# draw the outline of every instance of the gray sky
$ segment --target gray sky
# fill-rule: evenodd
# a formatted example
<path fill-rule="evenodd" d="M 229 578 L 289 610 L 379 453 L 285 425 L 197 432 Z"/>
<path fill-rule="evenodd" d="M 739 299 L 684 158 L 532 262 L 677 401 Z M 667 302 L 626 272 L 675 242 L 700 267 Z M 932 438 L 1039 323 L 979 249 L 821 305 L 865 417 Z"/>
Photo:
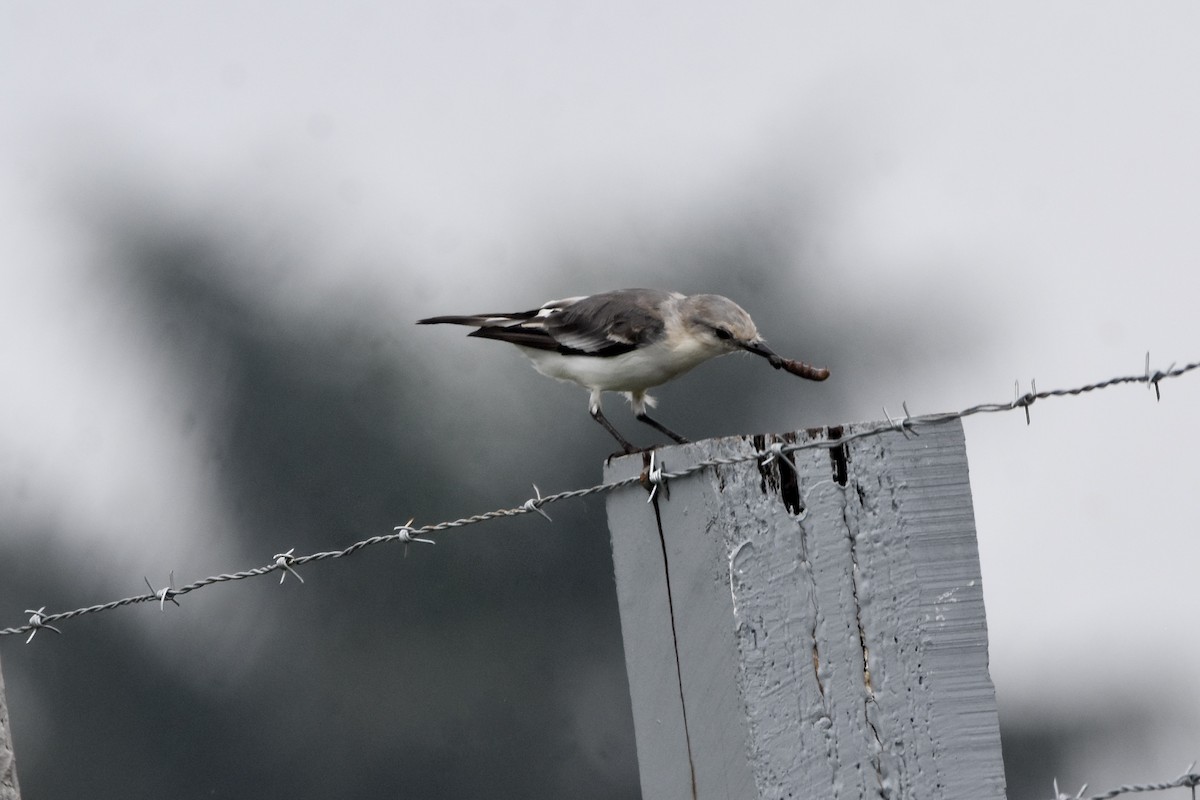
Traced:
<path fill-rule="evenodd" d="M 103 571 L 223 570 L 261 555 L 226 529 L 232 512 L 192 431 L 221 408 L 220 390 L 188 380 L 108 273 L 115 245 L 96 233 L 123 219 L 167 227 L 183 219 L 263 258 L 254 270 L 228 266 L 223 274 L 282 318 L 320 317 L 330 304 L 370 296 L 363 318 L 421 346 L 478 372 L 431 386 L 461 410 L 463 437 L 497 440 L 539 390 L 562 437 L 587 424 L 582 393 L 539 382 L 515 356 L 410 327 L 418 315 L 528 307 L 552 297 L 636 284 L 728 293 L 765 279 L 789 315 L 755 316 L 761 330 L 800 359 L 823 362 L 822 321 L 895 335 L 890 349 L 848 350 L 833 370 L 847 394 L 819 419 L 794 409 L 810 395 L 759 400 L 752 423 L 775 429 L 875 419 L 907 402 L 914 414 L 1011 399 L 1013 379 L 1053 389 L 1141 371 L 1147 349 L 1156 368 L 1199 359 L 1200 220 L 1200 8 L 1193 3 L 572 3 L 238 4 L 108 2 L 104 4 L 8 4 L 0 14 L 0 242 L 0 506 L 10 524 L 53 517 L 67 552 L 95 553 Z M 1100 695 L 1147 708 L 1159 722 L 1121 762 L 1098 744 L 1077 762 L 1092 786 L 1173 777 L 1200 748 L 1194 578 L 1200 547 L 1193 510 L 1200 377 L 1164 383 L 1162 403 L 1140 386 L 1034 405 L 1031 427 L 1016 413 L 966 423 L 996 683 L 1003 713 L 1076 717 Z M 730 218 L 764 219 L 782 251 L 802 255 L 754 278 L 726 262 L 714 279 L 696 231 Z M 688 387 L 663 394 L 682 413 Z M 724 363 L 687 381 L 719 380 Z M 482 509 L 444 507 L 443 518 Z M 905 339 L 920 324 L 934 336 Z"/>

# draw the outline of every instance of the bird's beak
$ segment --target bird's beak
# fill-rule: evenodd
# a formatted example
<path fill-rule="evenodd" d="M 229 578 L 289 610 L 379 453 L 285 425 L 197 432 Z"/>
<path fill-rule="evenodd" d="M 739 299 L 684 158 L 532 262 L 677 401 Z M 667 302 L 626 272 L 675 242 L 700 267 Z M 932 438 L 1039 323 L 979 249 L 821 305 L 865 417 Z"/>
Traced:
<path fill-rule="evenodd" d="M 773 350 L 768 347 L 764 341 L 760 340 L 753 340 L 749 342 L 740 343 L 741 347 L 748 352 L 770 359 L 776 359 L 781 358 Z"/>
<path fill-rule="evenodd" d="M 783 358 L 772 350 L 761 340 L 753 340 L 753 341 L 741 343 L 741 347 L 748 352 L 767 358 L 772 367 L 776 369 L 783 369 L 796 376 L 816 381 L 825 381 L 830 374 L 828 369 L 816 367 L 797 361 Z"/>

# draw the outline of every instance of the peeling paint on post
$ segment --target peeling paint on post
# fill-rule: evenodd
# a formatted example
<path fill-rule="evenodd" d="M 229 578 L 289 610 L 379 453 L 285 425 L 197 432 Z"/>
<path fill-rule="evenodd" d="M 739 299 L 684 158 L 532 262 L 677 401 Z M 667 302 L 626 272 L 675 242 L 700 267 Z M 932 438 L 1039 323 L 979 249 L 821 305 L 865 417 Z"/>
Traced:
<path fill-rule="evenodd" d="M 994 690 L 988 672 L 987 634 L 964 439 L 960 421 L 920 429 L 911 439 L 894 432 L 792 453 L 795 466 L 748 461 L 673 480 L 653 505 L 639 488 L 611 493 L 607 502 L 644 800 L 675 798 L 1004 798 L 1005 790 Z M 657 458 L 667 472 L 713 457 L 755 453 L 779 437 L 734 437 L 660 449 Z M 615 457 L 605 468 L 605 480 L 618 480 L 643 471 L 642 456 Z M 784 435 L 783 442 L 835 439 L 858 429 L 853 426 Z"/>
<path fill-rule="evenodd" d="M 0 671 L 0 800 L 19 800 L 20 796 L 9 724 L 2 671 Z"/>

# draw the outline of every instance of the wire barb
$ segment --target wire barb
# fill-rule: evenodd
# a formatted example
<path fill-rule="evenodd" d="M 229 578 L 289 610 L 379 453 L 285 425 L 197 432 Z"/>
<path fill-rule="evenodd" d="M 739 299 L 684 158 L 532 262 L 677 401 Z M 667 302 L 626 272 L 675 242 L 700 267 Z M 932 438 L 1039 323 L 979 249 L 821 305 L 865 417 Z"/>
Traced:
<path fill-rule="evenodd" d="M 1087 783 L 1083 784 L 1075 795 L 1069 795 L 1060 791 L 1057 781 L 1057 777 L 1053 779 L 1054 800 L 1082 800 L 1083 794 L 1087 787 Z"/>
<path fill-rule="evenodd" d="M 53 631 L 57 634 L 62 635 L 62 631 L 56 627 L 45 622 L 44 611 L 45 613 L 45 605 L 36 610 L 26 608 L 25 612 L 31 615 L 29 619 L 29 625 L 32 629 L 29 636 L 26 640 L 26 644 L 29 644 L 39 630 L 46 629 Z"/>
<path fill-rule="evenodd" d="M 1176 374 L 1175 371 L 1176 362 L 1172 362 L 1166 371 L 1158 370 L 1153 373 L 1150 370 L 1150 354 L 1147 350 L 1145 361 L 1145 372 L 1144 379 L 1147 384 L 1148 389 L 1153 387 L 1156 395 L 1156 401 L 1161 402 L 1160 381 L 1168 377 L 1172 377 Z"/>
<path fill-rule="evenodd" d="M 411 518 L 408 522 L 403 525 L 393 527 L 395 532 L 391 537 L 405 544 L 405 556 L 407 556 L 407 546 L 411 543 L 418 542 L 432 545 L 436 543 L 431 539 L 418 537 L 414 534 L 421 532 L 410 527 L 415 518 Z"/>
<path fill-rule="evenodd" d="M 158 590 L 154 589 L 148 578 L 144 576 L 144 580 L 152 595 L 160 601 L 160 611 L 165 611 L 165 602 L 170 601 L 177 606 L 181 604 L 175 599 L 175 595 L 180 593 L 173 587 L 174 577 L 174 571 L 169 572 L 169 582 L 168 586 Z"/>
<path fill-rule="evenodd" d="M 885 405 L 883 408 L 883 412 L 888 423 L 888 427 L 901 433 L 907 439 L 911 439 L 910 433 L 915 436 L 919 436 L 919 432 L 913 427 L 912 417 L 907 407 L 907 402 L 903 400 L 902 407 L 904 414 L 904 418 L 893 418 L 889 413 Z"/>
<path fill-rule="evenodd" d="M 796 472 L 796 468 L 793 462 L 786 457 L 787 451 L 783 442 L 773 442 L 762 451 L 756 454 L 761 460 L 761 466 L 766 466 L 776 461 L 785 465 L 794 472 Z"/>
<path fill-rule="evenodd" d="M 1029 406 L 1042 396 L 1037 391 L 1036 384 L 1036 380 L 1031 379 L 1031 391 L 1023 395 L 1020 394 L 1019 380 L 1014 382 L 1014 400 L 1012 406 L 1014 408 L 1024 408 L 1027 426 L 1031 424 Z"/>
<path fill-rule="evenodd" d="M 667 476 L 664 472 L 662 464 L 657 462 L 657 451 L 650 451 L 649 464 L 640 476 L 644 487 L 650 491 L 647 503 L 653 502 L 660 486 L 664 488 L 664 496 L 669 500 L 669 490 L 666 484 Z"/>
<path fill-rule="evenodd" d="M 294 554 L 295 548 L 292 548 L 283 553 L 278 553 L 273 556 L 275 568 L 283 570 L 281 574 L 279 583 L 282 585 L 288 573 L 292 573 L 301 583 L 305 583 L 303 577 L 293 568 Z"/>
<path fill-rule="evenodd" d="M 525 501 L 522 507 L 526 512 L 535 512 L 541 515 L 549 522 L 553 522 L 550 516 L 541 507 L 545 501 L 537 485 L 533 484 L 536 496 Z"/>

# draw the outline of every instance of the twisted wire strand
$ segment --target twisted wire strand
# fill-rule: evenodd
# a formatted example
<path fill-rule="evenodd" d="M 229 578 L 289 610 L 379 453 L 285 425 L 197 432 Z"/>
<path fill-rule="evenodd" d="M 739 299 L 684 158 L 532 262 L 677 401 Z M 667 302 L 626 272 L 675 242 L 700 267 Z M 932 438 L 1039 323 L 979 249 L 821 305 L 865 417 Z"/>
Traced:
<path fill-rule="evenodd" d="M 1188 767 L 1183 775 L 1174 780 L 1165 782 L 1146 784 L 1129 784 L 1120 786 L 1102 793 L 1085 797 L 1086 785 L 1080 789 L 1076 795 L 1069 795 L 1058 791 L 1057 782 L 1055 782 L 1055 800 L 1108 800 L 1128 794 L 1163 791 L 1179 788 L 1191 788 L 1193 799 L 1196 794 L 1196 789 L 1200 784 L 1200 774 L 1192 771 L 1194 763 Z"/>
<path fill-rule="evenodd" d="M 421 537 L 498 519 L 532 513 L 544 514 L 543 507 L 558 502 L 614 491 L 637 484 L 652 489 L 668 480 L 680 479 L 713 467 L 732 465 L 761 459 L 766 463 L 784 454 L 807 449 L 834 449 L 853 441 L 897 431 L 907 435 L 918 427 L 942 424 L 982 413 L 997 413 L 1029 408 L 1035 401 L 1056 397 L 1077 396 L 1123 384 L 1141 383 L 1154 388 L 1157 396 L 1160 382 L 1200 369 L 1200 361 L 1151 373 L 1148 356 L 1144 374 L 1115 377 L 1073 388 L 1018 393 L 1013 401 L 1005 403 L 983 403 L 957 411 L 905 416 L 832 439 L 826 438 L 782 445 L 776 443 L 765 450 L 736 455 L 708 458 L 671 472 L 661 469 L 609 483 L 532 498 L 517 507 L 495 510 L 458 519 L 416 527 L 398 526 L 392 534 L 374 536 L 354 543 L 342 549 L 292 556 L 290 552 L 276 555 L 273 563 L 237 572 L 209 576 L 177 588 L 170 586 L 148 593 L 62 612 L 45 614 L 43 609 L 26 609 L 31 618 L 27 624 L 0 629 L 0 636 L 29 633 L 28 644 L 41 629 L 61 633 L 52 623 L 139 603 L 158 601 L 164 609 L 166 602 L 211 585 L 257 577 L 278 572 L 299 576 L 294 567 L 329 559 L 343 558 L 371 546 L 388 543 L 433 542 Z"/>

